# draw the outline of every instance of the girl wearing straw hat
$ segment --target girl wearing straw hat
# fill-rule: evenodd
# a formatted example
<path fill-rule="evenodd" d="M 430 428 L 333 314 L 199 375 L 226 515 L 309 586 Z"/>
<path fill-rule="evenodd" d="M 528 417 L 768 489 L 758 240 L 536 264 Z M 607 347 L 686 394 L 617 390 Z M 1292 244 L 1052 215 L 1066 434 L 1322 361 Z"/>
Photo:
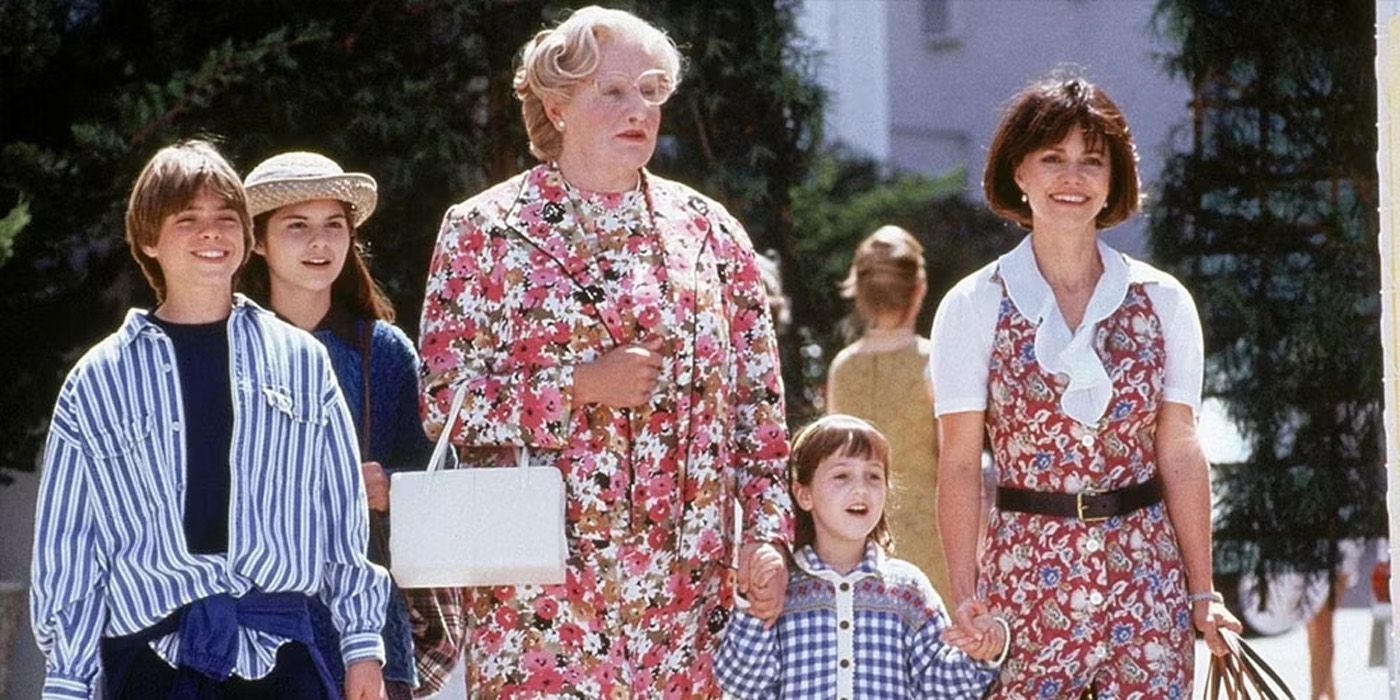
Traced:
<path fill-rule="evenodd" d="M 254 252 L 242 281 L 248 294 L 293 324 L 311 333 L 326 347 L 360 438 L 362 467 L 372 520 L 383 517 L 389 507 L 386 468 L 422 468 L 432 447 L 420 426 L 417 393 L 418 358 L 410 339 L 392 323 L 395 310 L 370 274 L 356 232 L 375 210 L 377 195 L 376 180 L 364 173 L 346 173 L 332 160 L 316 153 L 292 152 L 274 156 L 255 167 L 244 180 L 254 227 Z M 412 637 L 404 596 L 396 588 L 390 599 L 383 635 L 386 649 L 385 684 L 389 699 L 409 698 L 416 683 Z M 316 604 L 311 612 L 317 642 L 337 679 L 345 672 L 337 663 L 339 642 L 329 610 Z M 382 527 L 373 525 L 368 553 L 372 561 L 386 565 L 387 548 Z"/>

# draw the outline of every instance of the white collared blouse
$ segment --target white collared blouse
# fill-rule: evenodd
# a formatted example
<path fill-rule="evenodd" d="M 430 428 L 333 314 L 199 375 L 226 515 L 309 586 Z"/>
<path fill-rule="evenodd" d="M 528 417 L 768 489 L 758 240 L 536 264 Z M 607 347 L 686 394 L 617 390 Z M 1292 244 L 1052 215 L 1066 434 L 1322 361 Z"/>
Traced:
<path fill-rule="evenodd" d="M 1026 318 L 1036 325 L 1035 356 L 1043 368 L 1068 380 L 1060 404 L 1065 414 L 1085 425 L 1096 425 L 1108 408 L 1114 390 L 1107 369 L 1094 348 L 1095 327 L 1122 306 L 1130 285 L 1141 283 L 1160 320 L 1166 353 L 1163 399 L 1190 406 L 1198 414 L 1201 402 L 1203 366 L 1203 339 L 1199 317 L 1190 294 L 1173 276 L 1121 253 L 1100 241 L 1098 247 L 1104 269 L 1077 329 L 1071 331 L 1063 317 L 1051 289 L 1038 268 L 1028 234 L 1016 248 L 960 281 L 942 300 L 935 316 L 931 337 L 933 348 L 930 369 L 935 391 L 935 415 L 986 410 L 989 368 L 1000 307 L 1004 297 Z"/>

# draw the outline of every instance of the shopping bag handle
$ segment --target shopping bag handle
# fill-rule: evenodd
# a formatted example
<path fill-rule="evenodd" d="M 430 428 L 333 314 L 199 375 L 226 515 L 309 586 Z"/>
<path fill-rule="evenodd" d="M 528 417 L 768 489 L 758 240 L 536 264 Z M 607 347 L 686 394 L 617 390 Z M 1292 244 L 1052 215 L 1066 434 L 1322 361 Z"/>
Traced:
<path fill-rule="evenodd" d="M 452 429 L 458 418 L 468 389 L 464 381 L 455 392 L 452 404 L 446 421 L 437 441 L 425 471 L 430 473 L 437 470 L 444 459 L 450 444 L 450 440 Z M 529 456 L 529 449 L 527 445 L 521 445 L 517 452 L 519 471 L 523 485 L 528 474 Z M 459 468 L 465 467 L 459 464 Z"/>
<path fill-rule="evenodd" d="M 1219 631 L 1229 650 L 1225 655 L 1212 657 L 1208 668 L 1205 697 L 1209 700 L 1251 700 L 1256 697 L 1262 700 L 1294 700 L 1295 696 L 1279 676 L 1250 645 L 1231 630 L 1222 628 Z"/>

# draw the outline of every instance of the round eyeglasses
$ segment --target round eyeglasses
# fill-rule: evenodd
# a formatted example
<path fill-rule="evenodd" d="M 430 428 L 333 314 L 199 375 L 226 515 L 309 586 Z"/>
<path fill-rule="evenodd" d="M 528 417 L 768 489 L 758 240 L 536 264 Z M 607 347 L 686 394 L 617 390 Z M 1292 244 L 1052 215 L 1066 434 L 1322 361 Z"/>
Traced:
<path fill-rule="evenodd" d="M 592 81 L 600 97 L 611 106 L 620 106 L 625 103 L 634 89 L 640 94 L 644 103 L 652 107 L 660 107 L 672 96 L 674 89 L 668 73 L 661 69 L 654 69 L 642 73 L 635 78 L 621 72 L 611 72 L 597 76 Z"/>

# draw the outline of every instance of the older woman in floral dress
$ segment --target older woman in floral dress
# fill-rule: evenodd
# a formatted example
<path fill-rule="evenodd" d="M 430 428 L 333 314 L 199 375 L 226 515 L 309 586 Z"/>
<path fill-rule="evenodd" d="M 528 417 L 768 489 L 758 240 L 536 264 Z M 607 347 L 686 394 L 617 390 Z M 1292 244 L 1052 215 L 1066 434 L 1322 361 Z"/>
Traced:
<path fill-rule="evenodd" d="M 787 441 L 776 347 L 756 259 L 744 229 L 719 204 L 644 169 L 654 150 L 661 108 L 678 83 L 680 60 L 673 43 L 658 30 L 626 12 L 589 7 L 526 43 L 516 80 L 532 151 L 543 163 L 448 210 L 431 264 L 421 325 L 427 422 L 441 427 L 455 389 L 466 384 L 466 401 L 452 438 L 469 464 L 511 464 L 510 448 L 523 445 L 564 472 L 566 488 L 567 581 L 562 585 L 470 589 L 466 599 L 468 683 L 474 694 L 603 697 L 716 696 L 710 661 L 739 583 L 762 614 L 772 619 L 780 609 L 785 574 L 748 582 L 748 569 L 780 557 L 790 532 L 790 505 L 782 478 Z"/>

